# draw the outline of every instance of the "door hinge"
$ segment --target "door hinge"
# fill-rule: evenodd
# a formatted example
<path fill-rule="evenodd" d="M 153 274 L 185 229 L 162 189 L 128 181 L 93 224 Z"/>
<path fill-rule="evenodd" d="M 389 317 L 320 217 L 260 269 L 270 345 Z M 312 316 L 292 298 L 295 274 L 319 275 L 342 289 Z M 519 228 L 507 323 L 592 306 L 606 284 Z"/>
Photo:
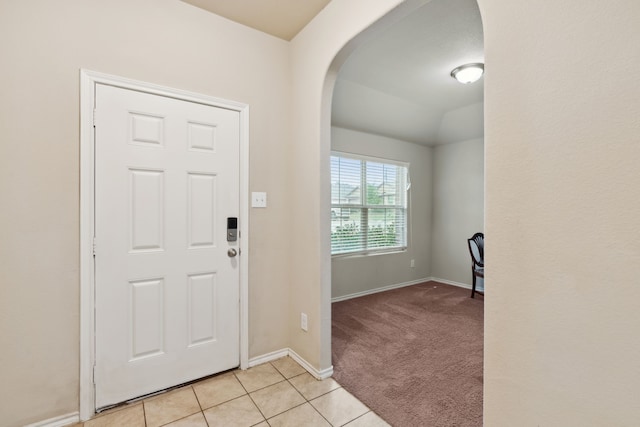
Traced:
<path fill-rule="evenodd" d="M 93 368 L 92 378 L 92 382 L 95 386 L 96 380 L 96 366 L 94 363 Z"/>
<path fill-rule="evenodd" d="M 97 238 L 93 237 L 92 246 L 92 253 L 95 258 L 96 252 L 96 239 Z"/>
<path fill-rule="evenodd" d="M 97 111 L 94 107 L 93 112 L 93 125 L 95 128 L 96 124 L 96 117 Z"/>

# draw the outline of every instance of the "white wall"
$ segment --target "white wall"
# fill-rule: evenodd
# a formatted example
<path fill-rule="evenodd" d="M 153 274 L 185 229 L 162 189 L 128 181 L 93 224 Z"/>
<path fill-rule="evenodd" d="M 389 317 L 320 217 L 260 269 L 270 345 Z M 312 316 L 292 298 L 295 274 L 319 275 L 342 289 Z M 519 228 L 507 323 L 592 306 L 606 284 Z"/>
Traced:
<path fill-rule="evenodd" d="M 441 120 L 441 114 L 436 114 L 426 107 L 399 97 L 344 79 L 338 79 L 336 83 L 332 101 L 332 125 L 380 135 L 391 135 L 395 138 L 405 141 L 418 143 L 426 141 L 435 141 L 438 135 L 438 131 Z M 392 118 L 389 113 L 393 112 Z"/>
<path fill-rule="evenodd" d="M 396 160 L 409 163 L 411 182 L 410 196 L 408 249 L 403 252 L 365 256 L 336 257 L 332 259 L 332 299 L 387 286 L 428 278 L 431 270 L 431 243 L 432 155 L 432 148 L 391 138 L 336 127 L 332 127 L 331 140 L 332 150 Z M 415 268 L 410 267 L 411 258 L 415 260 Z"/>
<path fill-rule="evenodd" d="M 281 232 L 290 228 L 290 113 L 291 79 L 289 43 L 236 24 L 176 0 L 66 0 L 57 2 L 31 0 L 0 2 L 0 142 L 0 193 L 3 197 L 0 212 L 0 373 L 0 426 L 16 426 L 78 411 L 79 357 L 79 69 L 84 68 L 242 102 L 250 104 L 250 190 L 268 192 L 269 208 L 251 211 L 249 357 L 289 347 L 289 259 L 280 255 L 291 249 Z"/>
<path fill-rule="evenodd" d="M 431 277 L 471 285 L 471 262 L 467 241 L 473 234 L 484 230 L 484 143 L 482 138 L 434 146 L 433 175 L 433 215 L 431 249 Z M 464 123 L 459 123 L 458 127 L 464 127 Z M 481 285 L 481 278 L 477 285 Z"/>
<path fill-rule="evenodd" d="M 441 119 L 435 140 L 439 144 L 443 144 L 466 141 L 484 137 L 484 109 L 483 102 L 479 102 L 472 104 L 449 111 L 444 114 Z M 473 84 L 482 85 L 483 79 Z"/>
<path fill-rule="evenodd" d="M 429 147 L 367 133 L 350 130 L 334 126 L 332 130 L 332 149 L 342 151 L 412 162 L 412 200 L 410 245 L 406 252 L 385 255 L 332 258 L 332 299 L 423 279 L 432 278 L 471 286 L 470 257 L 466 240 L 477 232 L 484 230 L 484 143 L 482 137 Z M 440 127 L 440 132 L 452 138 L 456 135 L 475 134 L 482 131 L 482 105 L 475 104 L 448 114 Z M 416 268 L 409 268 L 411 258 L 416 260 Z M 483 278 L 478 280 L 479 289 L 483 287 Z"/>

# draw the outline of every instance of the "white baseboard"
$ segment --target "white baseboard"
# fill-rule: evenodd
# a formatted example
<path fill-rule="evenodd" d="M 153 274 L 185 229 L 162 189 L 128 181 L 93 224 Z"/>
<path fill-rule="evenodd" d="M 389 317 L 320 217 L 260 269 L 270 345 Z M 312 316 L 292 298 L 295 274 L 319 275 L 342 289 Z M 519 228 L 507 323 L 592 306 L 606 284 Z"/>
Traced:
<path fill-rule="evenodd" d="M 68 414 L 52 418 L 24 426 L 27 427 L 61 427 L 76 423 L 80 421 L 79 414 L 78 412 Z"/>
<path fill-rule="evenodd" d="M 418 284 L 430 281 L 433 281 L 463 288 L 471 290 L 472 286 L 464 283 L 433 277 L 430 277 L 421 279 L 385 286 L 355 293 L 337 297 L 331 299 L 331 303 L 342 301 L 367 295 L 373 294 L 390 290 Z"/>
<path fill-rule="evenodd" d="M 289 348 L 282 349 L 249 359 L 248 367 L 252 367 L 266 363 L 289 355 Z"/>
<path fill-rule="evenodd" d="M 266 363 L 284 357 L 289 356 L 293 359 L 312 375 L 317 379 L 325 379 L 331 377 L 333 373 L 333 366 L 320 371 L 315 368 L 293 350 L 289 348 L 286 348 L 249 359 L 248 367 L 252 367 Z M 80 421 L 79 413 L 76 412 L 30 424 L 24 427 L 63 427 Z"/>
<path fill-rule="evenodd" d="M 286 348 L 249 359 L 249 367 L 253 367 L 259 365 L 284 357 L 288 356 L 292 358 L 313 376 L 317 379 L 325 379 L 331 377 L 333 373 L 333 366 L 320 371 L 316 369 L 308 362 L 293 350 L 289 348 Z"/>
<path fill-rule="evenodd" d="M 333 375 L 333 366 L 320 371 L 316 369 L 304 359 L 293 350 L 289 348 L 289 356 L 295 360 L 299 364 L 308 371 L 311 375 L 320 380 L 328 378 Z"/>
<path fill-rule="evenodd" d="M 471 290 L 472 286 L 472 285 L 459 282 L 452 281 L 450 280 L 432 277 L 428 280 L 445 284 L 459 287 Z"/>
<path fill-rule="evenodd" d="M 332 298 L 331 302 L 337 302 L 359 297 L 367 295 L 386 291 L 390 290 L 418 284 L 426 282 L 432 280 L 436 280 L 431 278 L 424 278 L 406 282 L 385 286 L 364 291 L 342 296 L 338 297 Z"/>

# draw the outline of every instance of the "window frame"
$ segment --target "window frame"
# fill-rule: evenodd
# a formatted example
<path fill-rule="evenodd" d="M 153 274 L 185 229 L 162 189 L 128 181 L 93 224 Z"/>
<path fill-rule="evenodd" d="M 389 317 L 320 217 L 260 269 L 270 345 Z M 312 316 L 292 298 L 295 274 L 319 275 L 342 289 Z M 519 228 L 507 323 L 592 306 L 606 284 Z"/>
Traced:
<path fill-rule="evenodd" d="M 331 213 L 335 209 L 356 209 L 360 211 L 360 228 L 368 231 L 360 234 L 362 235 L 361 249 L 350 251 L 333 253 L 333 245 L 331 245 L 331 258 L 367 256 L 405 252 L 408 248 L 410 232 L 409 216 L 410 214 L 410 198 L 409 194 L 410 182 L 410 163 L 391 159 L 351 153 L 342 151 L 332 150 L 330 153 L 330 158 L 335 157 L 361 161 L 360 176 L 360 187 L 361 195 L 359 204 L 347 203 L 333 203 L 333 192 L 330 207 Z M 374 163 L 399 167 L 404 168 L 405 172 L 404 182 L 397 185 L 405 185 L 402 203 L 398 203 L 391 205 L 369 205 L 366 197 L 367 187 L 367 163 Z M 404 236 L 402 236 L 402 243 L 397 246 L 391 246 L 367 248 L 369 235 L 369 214 L 372 209 L 388 209 L 401 210 L 404 214 Z M 331 182 L 331 187 L 333 191 L 333 182 Z M 331 225 L 331 231 L 333 234 L 333 226 Z"/>

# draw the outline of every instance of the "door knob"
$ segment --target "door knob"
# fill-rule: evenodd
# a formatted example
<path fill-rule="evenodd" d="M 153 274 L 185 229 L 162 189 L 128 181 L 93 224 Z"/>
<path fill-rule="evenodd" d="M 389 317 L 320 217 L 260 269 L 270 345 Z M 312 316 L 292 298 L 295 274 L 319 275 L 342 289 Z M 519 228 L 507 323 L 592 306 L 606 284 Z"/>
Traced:
<path fill-rule="evenodd" d="M 237 251 L 233 248 L 230 248 L 227 252 L 228 256 L 231 258 L 235 257 L 237 255 Z"/>

